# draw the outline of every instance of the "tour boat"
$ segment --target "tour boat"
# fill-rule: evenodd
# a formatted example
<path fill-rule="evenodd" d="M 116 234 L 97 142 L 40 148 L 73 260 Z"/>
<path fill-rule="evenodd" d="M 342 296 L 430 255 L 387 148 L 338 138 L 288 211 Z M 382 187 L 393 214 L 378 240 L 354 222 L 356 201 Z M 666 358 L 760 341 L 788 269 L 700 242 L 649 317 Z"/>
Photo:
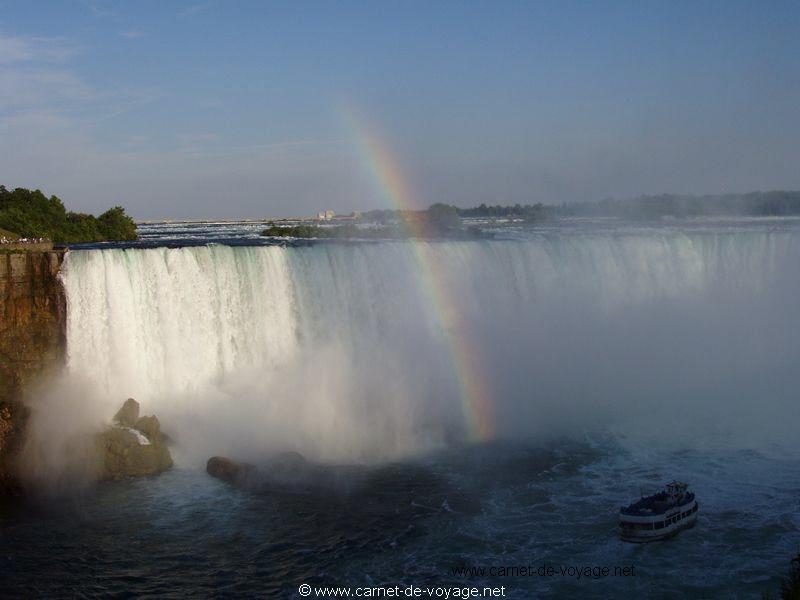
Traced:
<path fill-rule="evenodd" d="M 664 489 L 656 494 L 642 498 L 626 507 L 621 507 L 619 527 L 621 540 L 631 542 L 648 542 L 666 539 L 682 530 L 693 526 L 697 519 L 698 505 L 693 492 L 688 492 L 686 483 L 674 481 L 667 484 Z"/>

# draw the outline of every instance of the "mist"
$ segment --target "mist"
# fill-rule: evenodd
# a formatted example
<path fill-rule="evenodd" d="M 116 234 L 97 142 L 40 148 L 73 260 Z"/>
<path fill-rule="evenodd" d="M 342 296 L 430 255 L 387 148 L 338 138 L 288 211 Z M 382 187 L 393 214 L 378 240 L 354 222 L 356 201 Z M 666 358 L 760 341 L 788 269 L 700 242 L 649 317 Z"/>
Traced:
<path fill-rule="evenodd" d="M 800 253 L 795 235 L 785 232 L 696 233 L 689 235 L 666 231 L 656 234 L 614 233 L 543 235 L 519 242 L 432 242 L 425 254 L 436 262 L 444 297 L 452 299 L 468 330 L 450 336 L 443 327 L 440 308 L 430 302 L 410 243 L 324 244 L 302 248 L 213 246 L 175 249 L 71 251 L 62 274 L 68 298 L 68 359 L 64 378 L 34 406 L 31 451 L 38 479 L 60 481 L 52 472 L 72 473 L 65 450 L 77 432 L 108 423 L 124 399 L 133 395 L 174 440 L 177 462 L 198 465 L 218 453 L 257 462 L 282 451 L 295 451 L 318 462 L 374 464 L 416 456 L 471 441 L 451 344 L 471 344 L 469 351 L 480 360 L 485 385 L 490 392 L 492 440 L 517 440 L 534 444 L 565 436 L 583 440 L 604 435 L 635 446 L 662 442 L 683 450 L 716 447 L 797 450 L 796 422 L 791 419 L 796 365 L 800 356 L 800 327 L 794 314 L 800 285 L 794 276 Z"/>
<path fill-rule="evenodd" d="M 39 495 L 64 497 L 79 494 L 88 489 L 95 480 L 96 461 L 93 435 L 99 431 L 110 422 L 110 415 L 106 415 L 103 399 L 95 385 L 78 375 L 61 372 L 45 378 L 30 387 L 26 394 L 26 406 L 29 413 L 29 424 L 25 441 L 20 456 L 19 467 L 27 486 Z"/>

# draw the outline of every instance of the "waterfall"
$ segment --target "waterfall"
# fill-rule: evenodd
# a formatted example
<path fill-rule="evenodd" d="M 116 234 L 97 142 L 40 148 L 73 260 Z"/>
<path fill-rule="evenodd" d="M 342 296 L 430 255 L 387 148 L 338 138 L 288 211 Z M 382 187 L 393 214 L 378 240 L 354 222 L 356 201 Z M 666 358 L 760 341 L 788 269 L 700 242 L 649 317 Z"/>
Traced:
<path fill-rule="evenodd" d="M 181 440 L 213 445 L 215 452 L 259 452 L 277 446 L 340 459 L 392 457 L 445 444 L 463 434 L 464 410 L 442 308 L 430 303 L 411 242 L 325 243 L 300 247 L 232 247 L 217 245 L 181 248 L 74 250 L 67 255 L 62 275 L 67 297 L 68 373 L 88 381 L 107 402 L 110 413 L 127 396 L 137 397 L 146 409 L 182 425 Z M 800 329 L 794 316 L 800 246 L 794 233 L 761 231 L 677 233 L 545 233 L 514 241 L 427 242 L 426 255 L 436 262 L 441 285 L 470 330 L 467 341 L 485 364 L 498 436 L 550 433 L 634 418 L 639 425 L 653 421 L 670 432 L 680 410 L 719 426 L 725 402 L 740 407 L 767 396 L 783 407 L 785 384 L 800 356 Z"/>

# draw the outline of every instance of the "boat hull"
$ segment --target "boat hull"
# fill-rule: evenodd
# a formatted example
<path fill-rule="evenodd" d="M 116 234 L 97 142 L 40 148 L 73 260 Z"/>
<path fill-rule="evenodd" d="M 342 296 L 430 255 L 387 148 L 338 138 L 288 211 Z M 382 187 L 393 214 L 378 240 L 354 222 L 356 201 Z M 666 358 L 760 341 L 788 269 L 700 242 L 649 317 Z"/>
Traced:
<path fill-rule="evenodd" d="M 679 506 L 657 515 L 633 515 L 622 513 L 619 530 L 620 539 L 627 542 L 636 543 L 644 543 L 664 540 L 672 537 L 683 530 L 693 527 L 697 520 L 699 505 L 695 499 L 688 505 Z"/>
<path fill-rule="evenodd" d="M 680 522 L 660 530 L 650 531 L 642 531 L 630 532 L 620 531 L 619 537 L 623 541 L 633 543 L 646 543 L 666 540 L 673 537 L 683 530 L 692 528 L 696 523 L 697 513 L 687 518 Z"/>

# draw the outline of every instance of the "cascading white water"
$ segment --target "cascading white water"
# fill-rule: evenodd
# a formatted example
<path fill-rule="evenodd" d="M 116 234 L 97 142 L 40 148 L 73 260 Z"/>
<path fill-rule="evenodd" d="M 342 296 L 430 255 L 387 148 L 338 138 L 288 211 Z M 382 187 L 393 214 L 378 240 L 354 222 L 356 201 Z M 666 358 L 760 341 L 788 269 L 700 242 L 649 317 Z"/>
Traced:
<path fill-rule="evenodd" d="M 442 329 L 441 309 L 457 310 L 471 329 L 467 338 L 485 366 L 484 378 L 491 393 L 496 435 L 528 435 L 626 421 L 671 432 L 682 420 L 718 424 L 734 411 L 739 419 L 774 414 L 787 398 L 783 388 L 800 356 L 798 323 L 793 319 L 800 245 L 792 232 L 744 231 L 732 233 L 652 233 L 540 234 L 521 241 L 431 242 L 426 256 L 436 262 L 437 283 L 454 306 L 432 305 L 411 243 L 320 244 L 306 247 L 202 247 L 71 251 L 62 272 L 67 295 L 68 372 L 89 381 L 103 398 L 109 416 L 124 397 L 133 396 L 179 430 L 178 440 L 207 452 L 252 453 L 290 447 L 315 456 L 339 459 L 380 459 L 429 448 L 463 434 L 464 412 L 448 337 Z M 777 409 L 747 410 L 765 398 Z"/>
<path fill-rule="evenodd" d="M 68 321 L 69 368 L 88 374 L 107 393 L 128 393 L 145 398 L 157 397 L 177 392 L 196 392 L 225 374 L 240 368 L 255 366 L 267 369 L 286 360 L 296 350 L 296 329 L 293 292 L 284 253 L 277 249 L 214 247 L 176 249 L 87 251 L 69 253 L 65 270 L 65 282 L 69 306 Z"/>

